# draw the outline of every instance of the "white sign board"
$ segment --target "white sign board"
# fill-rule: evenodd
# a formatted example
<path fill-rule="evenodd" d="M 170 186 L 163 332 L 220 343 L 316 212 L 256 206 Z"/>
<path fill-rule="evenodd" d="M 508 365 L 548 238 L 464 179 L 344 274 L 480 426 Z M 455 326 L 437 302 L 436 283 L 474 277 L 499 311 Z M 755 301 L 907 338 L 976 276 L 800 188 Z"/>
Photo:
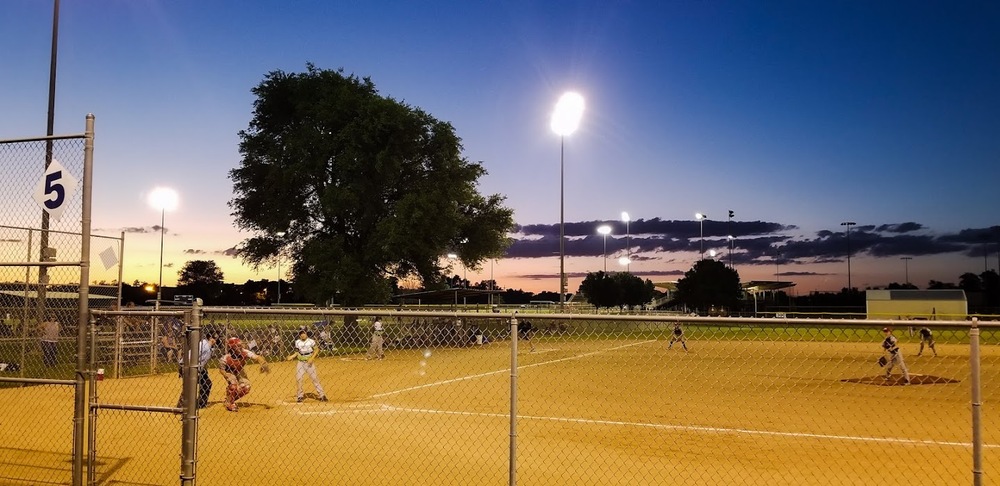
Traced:
<path fill-rule="evenodd" d="M 52 160 L 36 187 L 32 198 L 49 213 L 50 217 L 59 220 L 63 211 L 72 199 L 79 183 L 76 178 L 55 159 Z"/>

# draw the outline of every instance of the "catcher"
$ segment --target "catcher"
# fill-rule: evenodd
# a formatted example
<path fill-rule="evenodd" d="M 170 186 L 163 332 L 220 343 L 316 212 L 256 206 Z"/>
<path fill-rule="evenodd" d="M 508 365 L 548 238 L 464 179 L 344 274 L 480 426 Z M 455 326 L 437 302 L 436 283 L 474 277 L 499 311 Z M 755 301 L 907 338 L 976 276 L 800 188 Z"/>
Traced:
<path fill-rule="evenodd" d="M 238 411 L 236 401 L 250 392 L 251 384 L 244 368 L 248 359 L 258 361 L 261 373 L 269 373 L 269 368 L 264 358 L 245 348 L 239 338 L 231 337 L 227 341 L 227 352 L 220 360 L 220 369 L 228 384 L 226 391 L 225 406 L 226 410 L 233 412 Z"/>
<path fill-rule="evenodd" d="M 892 335 L 892 331 L 888 326 L 882 329 L 885 337 L 882 343 L 884 353 L 888 353 L 888 357 L 884 354 L 878 360 L 880 367 L 887 367 L 885 375 L 886 380 L 891 379 L 891 372 L 896 365 L 899 365 L 903 375 L 904 380 L 904 384 L 910 384 L 910 377 L 899 348 L 897 338 Z"/>

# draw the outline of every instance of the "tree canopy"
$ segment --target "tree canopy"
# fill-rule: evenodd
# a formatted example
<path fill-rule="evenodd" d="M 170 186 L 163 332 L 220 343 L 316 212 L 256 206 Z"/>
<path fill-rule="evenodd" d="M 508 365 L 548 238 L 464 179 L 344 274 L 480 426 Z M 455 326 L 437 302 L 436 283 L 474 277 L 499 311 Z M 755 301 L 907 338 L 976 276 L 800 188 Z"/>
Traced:
<path fill-rule="evenodd" d="M 684 277 L 678 280 L 675 299 L 691 308 L 704 310 L 714 306 L 729 309 L 735 308 L 738 303 L 741 290 L 739 276 L 735 270 L 716 260 L 706 259 L 697 262 L 691 269 L 686 272 Z"/>
<path fill-rule="evenodd" d="M 237 226 L 254 234 L 237 247 L 238 256 L 255 267 L 281 257 L 292 260 L 291 272 L 297 291 L 319 304 L 336 294 L 338 304 L 353 305 L 386 301 L 395 281 L 417 281 L 428 289 L 442 285 L 445 253 L 455 253 L 466 268 L 476 268 L 486 259 L 501 256 L 510 243 L 507 234 L 513 227 L 513 211 L 503 205 L 505 197 L 497 195 L 482 196 L 477 190 L 478 179 L 487 173 L 480 163 L 470 162 L 461 155 L 461 142 L 450 123 L 440 121 L 420 109 L 379 94 L 371 80 L 343 74 L 343 70 L 321 70 L 308 63 L 306 73 L 271 72 L 252 91 L 256 98 L 250 127 L 240 132 L 241 165 L 230 171 L 235 197 L 229 202 Z"/>
<path fill-rule="evenodd" d="M 630 308 L 640 305 L 648 304 L 652 300 L 654 293 L 653 283 L 648 279 L 644 281 L 640 278 L 628 272 L 621 272 L 609 273 L 601 271 L 594 273 L 588 273 L 579 287 L 579 292 L 587 297 L 588 301 L 597 308 L 606 307 L 617 307 L 626 306 Z"/>
<path fill-rule="evenodd" d="M 218 298 L 224 281 L 224 274 L 214 261 L 195 260 L 186 262 L 178 274 L 177 289 L 203 299 L 206 304 L 215 304 Z"/>

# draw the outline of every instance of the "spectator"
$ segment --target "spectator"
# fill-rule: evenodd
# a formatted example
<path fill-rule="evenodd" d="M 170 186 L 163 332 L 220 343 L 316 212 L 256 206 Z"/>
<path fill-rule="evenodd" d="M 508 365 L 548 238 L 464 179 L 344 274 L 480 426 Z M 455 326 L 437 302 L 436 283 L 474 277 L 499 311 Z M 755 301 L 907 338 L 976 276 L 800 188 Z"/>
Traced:
<path fill-rule="evenodd" d="M 46 314 L 46 319 L 40 323 L 40 327 L 41 337 L 40 341 L 44 365 L 50 367 L 55 366 L 57 361 L 57 348 L 58 338 L 60 331 L 60 324 L 56 319 L 54 313 L 50 312 Z"/>

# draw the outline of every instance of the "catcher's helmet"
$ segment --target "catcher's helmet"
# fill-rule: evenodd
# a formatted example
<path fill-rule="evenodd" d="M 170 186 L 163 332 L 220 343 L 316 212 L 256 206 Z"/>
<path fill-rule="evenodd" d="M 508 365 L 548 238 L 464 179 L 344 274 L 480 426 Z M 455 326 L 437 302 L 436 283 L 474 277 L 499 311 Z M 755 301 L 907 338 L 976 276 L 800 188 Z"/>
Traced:
<path fill-rule="evenodd" d="M 227 340 L 227 344 L 229 348 L 234 349 L 239 349 L 241 346 L 241 341 L 239 338 L 235 337 L 231 337 Z"/>
<path fill-rule="evenodd" d="M 884 332 L 891 332 L 891 329 L 889 327 L 885 327 L 881 330 Z"/>

